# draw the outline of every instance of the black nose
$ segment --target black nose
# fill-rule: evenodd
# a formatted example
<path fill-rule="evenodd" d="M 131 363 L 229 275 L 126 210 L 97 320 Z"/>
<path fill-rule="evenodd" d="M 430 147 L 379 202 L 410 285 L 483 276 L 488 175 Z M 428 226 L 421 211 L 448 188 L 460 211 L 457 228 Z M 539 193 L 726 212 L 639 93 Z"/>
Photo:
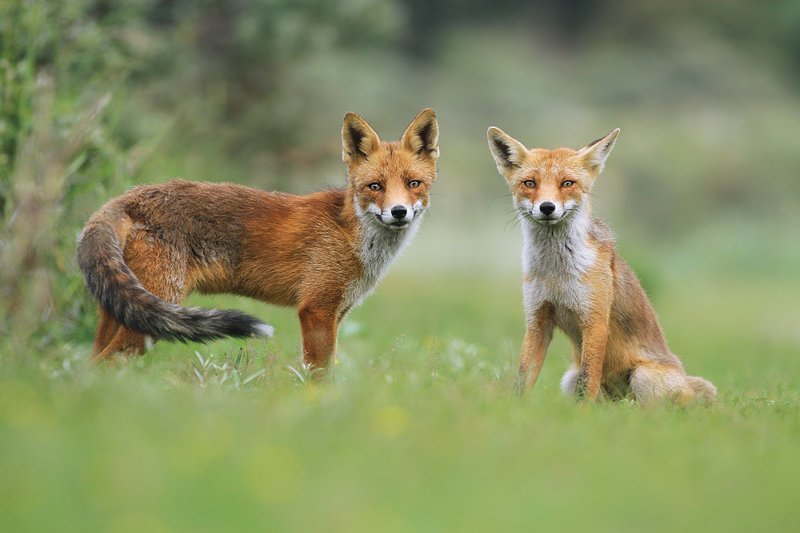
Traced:
<path fill-rule="evenodd" d="M 399 220 L 404 218 L 407 214 L 408 211 L 406 207 L 401 205 L 396 205 L 391 208 L 391 214 L 394 218 Z"/>
<path fill-rule="evenodd" d="M 550 202 L 543 202 L 542 204 L 541 202 L 539 209 L 545 216 L 549 216 L 550 215 L 555 211 L 556 207 L 554 203 Z"/>

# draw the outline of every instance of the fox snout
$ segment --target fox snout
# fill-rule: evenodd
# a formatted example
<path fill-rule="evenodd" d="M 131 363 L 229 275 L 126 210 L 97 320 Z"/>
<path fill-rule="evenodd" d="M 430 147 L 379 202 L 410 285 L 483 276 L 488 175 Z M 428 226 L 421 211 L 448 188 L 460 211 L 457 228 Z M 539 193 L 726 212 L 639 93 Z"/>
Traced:
<path fill-rule="evenodd" d="M 539 211 L 546 216 L 551 216 L 556 209 L 556 205 L 552 202 L 546 201 L 539 204 Z"/>
<path fill-rule="evenodd" d="M 397 230 L 403 229 L 409 226 L 414 219 L 422 212 L 422 203 L 418 201 L 416 205 L 400 204 L 395 204 L 383 209 L 374 204 L 370 206 L 370 210 L 382 224 L 392 229 Z"/>
<path fill-rule="evenodd" d="M 524 198 L 521 203 L 520 207 L 523 212 L 539 223 L 547 225 L 552 225 L 558 223 L 570 213 L 579 207 L 577 202 L 571 199 L 563 203 L 557 200 L 546 199 L 539 201 L 532 201 Z"/>
<path fill-rule="evenodd" d="M 393 218 L 399 221 L 404 221 L 410 211 L 405 205 L 395 205 L 390 209 L 390 213 Z"/>

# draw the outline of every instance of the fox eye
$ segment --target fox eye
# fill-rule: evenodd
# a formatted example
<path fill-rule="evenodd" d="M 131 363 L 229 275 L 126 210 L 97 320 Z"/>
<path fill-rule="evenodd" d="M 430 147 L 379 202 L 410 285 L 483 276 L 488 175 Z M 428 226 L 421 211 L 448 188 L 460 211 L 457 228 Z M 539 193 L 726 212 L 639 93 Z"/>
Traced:
<path fill-rule="evenodd" d="M 575 184 L 573 180 L 566 180 L 562 182 L 561 187 L 568 188 L 566 187 L 570 187 Z"/>
<path fill-rule="evenodd" d="M 536 186 L 536 181 L 534 180 L 525 180 L 523 183 L 525 187 L 530 188 L 535 188 Z"/>
<path fill-rule="evenodd" d="M 373 182 L 368 185 L 368 188 L 373 191 L 378 191 L 382 190 L 382 186 L 380 183 L 376 182 Z"/>
<path fill-rule="evenodd" d="M 408 187 L 411 188 L 417 188 L 419 187 L 421 182 L 418 180 L 412 180 L 408 182 Z"/>

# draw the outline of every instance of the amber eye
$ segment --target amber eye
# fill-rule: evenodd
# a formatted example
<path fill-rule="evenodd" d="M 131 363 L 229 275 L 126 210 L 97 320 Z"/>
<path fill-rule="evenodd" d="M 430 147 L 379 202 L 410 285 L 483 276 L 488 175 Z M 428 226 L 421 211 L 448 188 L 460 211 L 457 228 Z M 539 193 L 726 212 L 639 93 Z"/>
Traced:
<path fill-rule="evenodd" d="M 382 186 L 381 184 L 377 182 L 373 182 L 368 185 L 368 188 L 373 191 L 378 191 L 382 190 Z"/>
<path fill-rule="evenodd" d="M 533 180 L 526 180 L 522 183 L 528 188 L 535 188 L 536 186 L 536 182 Z"/>
<path fill-rule="evenodd" d="M 570 180 L 566 180 L 562 182 L 561 187 L 567 188 L 568 187 L 572 187 L 570 186 L 574 185 L 574 181 Z"/>
<path fill-rule="evenodd" d="M 421 182 L 418 180 L 410 180 L 408 183 L 408 187 L 411 188 L 417 188 L 419 187 Z"/>

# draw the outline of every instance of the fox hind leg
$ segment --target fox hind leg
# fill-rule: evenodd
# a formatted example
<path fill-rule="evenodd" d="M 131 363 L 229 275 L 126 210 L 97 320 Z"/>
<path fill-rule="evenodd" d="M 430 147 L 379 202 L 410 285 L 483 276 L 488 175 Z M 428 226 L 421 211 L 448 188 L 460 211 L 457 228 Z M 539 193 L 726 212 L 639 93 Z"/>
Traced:
<path fill-rule="evenodd" d="M 185 260 L 182 262 L 180 255 L 166 246 L 143 239 L 132 239 L 127 245 L 125 251 L 125 262 L 146 289 L 163 300 L 173 303 L 179 303 L 185 298 L 187 290 L 185 286 L 186 272 Z M 110 314 L 101 308 L 95 343 L 94 360 L 103 360 L 117 353 L 141 355 L 157 340 L 145 334 L 126 328 L 118 323 Z"/>
<path fill-rule="evenodd" d="M 120 326 L 115 335 L 102 351 L 96 354 L 93 358 L 97 361 L 101 361 L 109 358 L 115 354 L 120 353 L 132 355 L 142 355 L 145 351 L 146 343 L 146 335 L 134 331 Z"/>
<path fill-rule="evenodd" d="M 121 326 L 113 317 L 98 305 L 98 312 L 99 318 L 97 326 L 93 350 L 95 356 L 104 350 L 116 335 Z"/>

